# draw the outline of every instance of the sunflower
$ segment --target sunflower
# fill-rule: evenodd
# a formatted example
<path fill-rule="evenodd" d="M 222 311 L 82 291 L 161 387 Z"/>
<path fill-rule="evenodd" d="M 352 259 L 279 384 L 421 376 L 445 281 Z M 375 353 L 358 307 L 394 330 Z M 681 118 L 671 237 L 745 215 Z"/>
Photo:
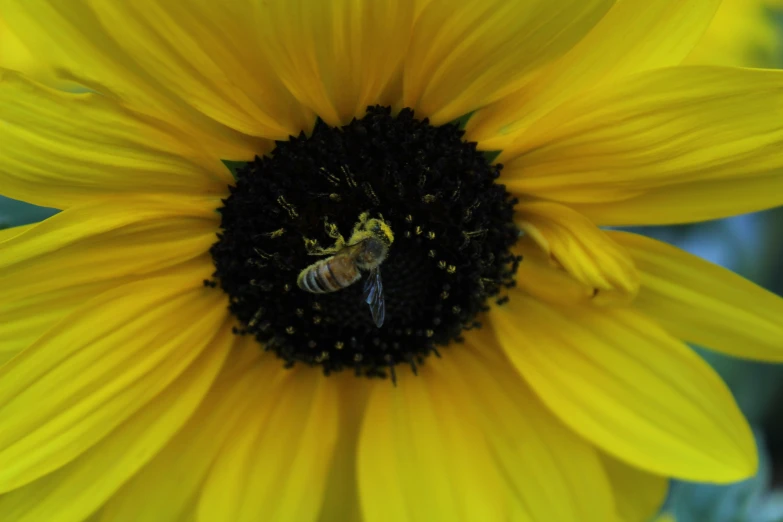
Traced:
<path fill-rule="evenodd" d="M 783 13 L 783 0 L 724 0 L 704 36 L 687 58 L 686 63 L 720 65 L 760 67 L 783 67 L 783 32 L 775 23 L 773 15 L 779 18 Z"/>
<path fill-rule="evenodd" d="M 679 67 L 720 3 L 712 0 L 429 0 L 100 1 L 0 0 L 0 16 L 42 67 L 91 91 L 80 95 L 47 88 L 18 71 L 3 70 L 0 85 L 0 185 L 4 195 L 63 211 L 38 224 L 0 232 L 1 337 L 0 400 L 0 512 L 4 521 L 471 521 L 592 522 L 644 520 L 658 509 L 669 477 L 721 483 L 753 475 L 757 455 L 751 433 L 725 384 L 684 342 L 688 341 L 749 359 L 783 360 L 783 301 L 742 278 L 661 242 L 599 226 L 702 221 L 783 203 L 783 73 L 711 67 Z"/>

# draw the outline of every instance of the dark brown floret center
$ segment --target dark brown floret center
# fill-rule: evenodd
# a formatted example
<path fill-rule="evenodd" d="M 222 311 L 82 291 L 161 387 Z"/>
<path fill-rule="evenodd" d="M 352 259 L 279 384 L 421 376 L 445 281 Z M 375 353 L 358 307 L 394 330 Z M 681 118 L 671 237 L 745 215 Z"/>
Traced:
<path fill-rule="evenodd" d="M 511 286 L 519 260 L 510 250 L 518 235 L 512 219 L 515 201 L 497 180 L 501 166 L 490 164 L 474 144 L 462 141 L 462 132 L 456 125 L 432 126 L 425 120 L 418 120 L 408 108 L 393 116 L 389 108 L 371 106 L 364 117 L 338 129 L 318 122 L 310 135 L 279 142 L 271 154 L 242 166 L 221 211 L 223 232 L 211 250 L 216 269 L 211 285 L 218 285 L 230 296 L 231 310 L 243 326 L 237 334 L 254 336 L 266 350 L 272 350 L 289 366 L 298 362 L 321 366 L 326 374 L 348 368 L 363 376 L 387 376 L 400 362 L 415 368 L 431 353 L 459 338 L 462 330 L 479 326 L 477 315 L 486 309 L 489 298 L 501 299 L 501 289 Z M 316 294 L 297 288 L 297 276 L 305 268 L 323 257 L 310 255 L 303 238 L 314 239 L 324 248 L 336 242 L 326 231 L 333 224 L 347 240 L 363 212 L 388 223 L 395 238 L 380 269 L 386 311 L 383 326 L 376 327 L 362 293 L 366 272 L 360 281 L 334 293 Z"/>

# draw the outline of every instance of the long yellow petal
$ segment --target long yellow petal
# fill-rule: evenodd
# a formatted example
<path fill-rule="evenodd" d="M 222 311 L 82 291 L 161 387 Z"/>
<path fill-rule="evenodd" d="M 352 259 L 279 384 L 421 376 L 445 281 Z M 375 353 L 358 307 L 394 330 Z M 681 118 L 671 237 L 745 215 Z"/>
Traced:
<path fill-rule="evenodd" d="M 407 369 L 397 372 L 398 382 L 396 387 L 389 382 L 380 382 L 375 385 L 370 396 L 359 442 L 358 470 L 359 490 L 365 522 L 405 522 L 509 520 L 512 497 L 487 443 L 484 432 L 467 414 L 464 401 L 469 395 L 468 390 L 459 390 L 449 385 L 443 373 L 449 371 L 437 360 L 430 360 L 419 370 L 419 376 L 415 376 Z"/>
<path fill-rule="evenodd" d="M 177 127 L 192 129 L 208 150 L 223 159 L 251 159 L 265 138 L 286 138 L 310 127 L 313 120 L 280 85 L 257 43 L 254 22 L 255 2 L 239 0 L 217 3 L 206 0 L 171 2 L 163 0 L 143 0 L 136 2 L 101 2 L 86 0 L 64 4 L 55 0 L 1 0 L 0 17 L 30 50 L 34 58 L 59 73 L 105 95 L 117 98 L 138 111 L 174 123 Z"/>
<path fill-rule="evenodd" d="M 511 489 L 516 502 L 511 520 L 522 522 L 536 522 L 550 520 L 560 522 L 602 522 L 611 520 L 614 512 L 614 502 L 612 488 L 596 451 L 589 443 L 567 428 L 544 406 L 511 365 L 491 332 L 485 330 L 466 337 L 468 348 L 458 347 L 443 355 L 444 378 L 448 379 L 451 393 L 459 397 L 466 416 L 470 413 L 474 414 Z"/>
<path fill-rule="evenodd" d="M 4 301 L 23 299 L 31 295 L 128 275 L 150 272 L 204 255 L 216 240 L 219 227 L 219 215 L 210 207 L 218 201 L 157 198 L 111 198 L 72 208 L 57 214 L 0 244 L 0 283 L 3 287 Z"/>
<path fill-rule="evenodd" d="M 624 81 L 602 87 L 565 105 L 537 124 L 538 136 L 526 146 L 523 154 L 507 163 L 504 170 L 510 190 L 561 202 L 593 204 L 626 200 L 653 190 L 698 182 L 702 183 L 705 192 L 695 206 L 710 205 L 710 184 L 734 181 L 738 187 L 747 182 L 766 180 L 770 189 L 779 185 L 783 161 L 783 71 L 750 70 L 713 67 L 676 67 L 636 75 Z M 774 200 L 763 190 L 750 203 L 758 210 L 772 203 L 783 204 L 783 191 Z M 666 205 L 658 214 L 678 213 L 680 209 Z M 737 207 L 745 210 L 749 203 L 737 201 Z M 654 215 L 649 223 L 659 222 Z"/>
<path fill-rule="evenodd" d="M 404 71 L 404 105 L 412 108 L 421 116 L 429 117 L 434 124 L 442 124 L 490 103 L 514 91 L 529 81 L 532 74 L 546 64 L 563 55 L 595 25 L 613 4 L 614 0 L 562 0 L 555 2 L 544 0 L 510 1 L 504 0 L 431 0 L 417 19 Z"/>
<path fill-rule="evenodd" d="M 218 325 L 209 337 L 210 344 L 179 377 L 157 395 L 154 400 L 136 412 L 129 415 L 126 421 L 72 462 L 30 484 L 0 496 L 0 510 L 5 520 L 20 522 L 56 521 L 61 522 L 82 522 L 92 513 L 96 511 L 167 444 L 191 416 L 207 393 L 234 340 L 231 330 L 233 320 Z M 99 522 L 91 517 L 89 522 Z"/>
<path fill-rule="evenodd" d="M 210 209 L 210 202 L 190 202 L 181 198 L 124 198 L 120 200 L 104 200 L 66 210 L 39 224 L 22 228 L 26 231 L 0 243 L 0 284 L 4 288 L 0 306 L 0 355 L 3 360 L 27 346 L 54 324 L 80 306 L 88 299 L 115 286 L 205 255 L 210 246 L 216 241 L 218 215 Z"/>
<path fill-rule="evenodd" d="M 707 27 L 721 0 L 622 0 L 616 4 L 585 38 L 569 53 L 546 69 L 528 85 L 475 114 L 467 124 L 467 140 L 478 141 L 483 150 L 497 150 L 519 147 L 512 144 L 529 129 L 535 134 L 534 122 L 568 99 L 601 83 L 611 83 L 625 76 L 646 70 L 678 64 L 689 52 Z"/>
<path fill-rule="evenodd" d="M 247 399 L 243 422 L 235 429 L 215 461 L 198 502 L 197 519 L 207 521 L 227 520 L 239 522 L 257 522 L 260 513 L 268 520 L 307 522 L 316 520 L 322 503 L 325 484 L 338 434 L 338 410 L 336 389 L 333 383 L 316 368 L 302 367 L 286 371 L 279 366 L 279 361 L 270 361 L 278 364 L 273 374 L 267 378 L 269 386 L 259 386 Z"/>
<path fill-rule="evenodd" d="M 283 86 L 269 61 L 265 59 L 256 34 L 262 30 L 253 24 L 257 9 L 262 9 L 255 1 L 239 0 L 217 3 L 211 0 L 192 0 L 184 2 L 173 2 L 162 0 L 139 0 L 132 2 L 91 2 L 97 17 L 103 26 L 112 28 L 109 33 L 130 58 L 171 92 L 208 117 L 242 133 L 266 138 L 283 139 L 302 130 L 308 130 L 315 118 L 299 104 Z"/>
<path fill-rule="evenodd" d="M 376 380 L 358 379 L 350 372 L 343 372 L 339 374 L 331 374 L 330 379 L 335 382 L 339 395 L 339 435 L 330 471 L 326 479 L 326 488 L 318 522 L 363 522 L 358 485 L 358 442 L 368 398 L 370 396 L 372 387 L 379 384 Z"/>
<path fill-rule="evenodd" d="M 634 306 L 656 320 L 669 332 L 681 339 L 736 356 L 762 360 L 783 361 L 783 299 L 734 273 L 667 244 L 635 234 L 613 231 L 610 235 L 629 252 L 637 264 L 641 274 L 642 286 Z"/>
<path fill-rule="evenodd" d="M 668 490 L 669 481 L 666 477 L 651 474 L 626 464 L 602 452 L 601 459 L 612 485 L 619 522 L 650 522 L 654 516 L 659 512 L 666 498 Z"/>
<path fill-rule="evenodd" d="M 770 176 L 751 178 L 739 176 L 733 178 L 672 184 L 646 191 L 640 195 L 626 199 L 594 204 L 568 204 L 573 208 L 599 225 L 614 226 L 643 225 L 663 225 L 706 221 L 780 206 L 783 192 L 783 176 Z"/>
<path fill-rule="evenodd" d="M 146 404 L 185 371 L 200 353 L 208 347 L 226 319 L 228 313 L 225 295 L 216 290 L 204 288 L 200 281 L 210 276 L 209 262 L 199 262 L 187 267 L 180 266 L 170 275 L 121 286 L 94 299 L 49 331 L 30 347 L 0 368 L 0 416 L 3 428 L 0 432 L 0 491 L 6 492 L 29 483 L 68 463 L 90 448 Z"/>
<path fill-rule="evenodd" d="M 0 315 L 4 318 L 0 328 L 0 364 L 10 359 L 30 345 L 51 327 L 80 307 L 87 301 L 105 291 L 119 285 L 133 281 L 145 276 L 127 276 L 93 282 L 13 299 L 0 300 Z"/>
<path fill-rule="evenodd" d="M 367 106 L 380 103 L 398 105 L 399 99 L 384 99 L 384 92 L 399 92 L 399 86 L 390 85 L 399 81 L 399 69 L 407 49 L 414 13 L 414 0 L 381 1 L 373 0 L 301 0 L 267 0 L 258 4 L 255 26 L 261 46 L 274 72 L 301 103 L 310 108 L 329 125 L 347 124 L 353 116 L 363 116 Z"/>
<path fill-rule="evenodd" d="M 236 432 L 258 413 L 254 399 L 257 394 L 276 393 L 275 384 L 280 380 L 275 376 L 286 372 L 273 355 L 263 352 L 253 337 L 234 337 L 232 349 L 223 368 L 201 404 L 184 426 L 152 460 L 114 495 L 105 506 L 104 520 L 114 522 L 168 522 L 186 519 L 189 512 L 196 504 L 203 484 L 224 445 L 233 443 Z M 275 400 L 270 394 L 268 400 Z"/>
<path fill-rule="evenodd" d="M 653 322 L 633 310 L 589 307 L 555 307 L 529 298 L 517 292 L 507 304 L 492 313 L 492 324 L 498 328 L 500 342 L 513 363 L 547 405 L 571 428 L 608 453 L 650 472 L 689 480 L 720 483 L 746 479 L 756 471 L 757 457 L 752 434 L 728 389 L 713 370 L 688 347 L 670 336 Z"/>
<path fill-rule="evenodd" d="M 25 232 L 35 226 L 35 224 L 27 224 L 29 225 L 18 226 L 0 229 L 0 243 L 12 238 Z"/>
<path fill-rule="evenodd" d="M 0 72 L 0 169 L 0 191 L 4 195 L 49 207 L 63 208 L 110 194 L 148 194 L 195 195 L 222 194 L 232 180 L 230 172 L 217 158 L 209 158 L 197 149 L 188 137 L 164 122 L 151 119 L 129 111 L 108 99 L 95 94 L 76 94 L 61 92 L 34 84 L 8 71 Z"/>
<path fill-rule="evenodd" d="M 518 204 L 516 222 L 555 262 L 561 266 L 578 281 L 595 291 L 595 302 L 612 302 L 632 300 L 639 288 L 639 276 L 629 255 L 608 236 L 585 217 L 565 206 L 547 202 L 524 201 Z"/>

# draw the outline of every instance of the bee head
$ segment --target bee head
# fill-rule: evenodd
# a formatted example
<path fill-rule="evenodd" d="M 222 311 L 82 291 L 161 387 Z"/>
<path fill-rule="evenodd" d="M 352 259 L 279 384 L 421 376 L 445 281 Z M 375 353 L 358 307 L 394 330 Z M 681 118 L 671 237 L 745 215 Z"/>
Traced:
<path fill-rule="evenodd" d="M 394 242 L 394 235 L 389 225 L 381 219 L 374 218 L 367 221 L 366 228 L 372 235 L 383 242 L 389 247 Z"/>

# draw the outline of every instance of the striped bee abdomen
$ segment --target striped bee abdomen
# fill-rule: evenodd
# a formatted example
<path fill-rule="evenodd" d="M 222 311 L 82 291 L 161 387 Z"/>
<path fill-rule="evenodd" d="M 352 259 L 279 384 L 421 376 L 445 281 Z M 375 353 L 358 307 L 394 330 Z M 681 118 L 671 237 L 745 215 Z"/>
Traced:
<path fill-rule="evenodd" d="M 352 259 L 347 256 L 337 255 L 317 262 L 303 270 L 299 275 L 297 279 L 297 284 L 301 289 L 311 293 L 327 293 L 337 291 L 349 286 L 358 280 L 361 276 Z"/>

